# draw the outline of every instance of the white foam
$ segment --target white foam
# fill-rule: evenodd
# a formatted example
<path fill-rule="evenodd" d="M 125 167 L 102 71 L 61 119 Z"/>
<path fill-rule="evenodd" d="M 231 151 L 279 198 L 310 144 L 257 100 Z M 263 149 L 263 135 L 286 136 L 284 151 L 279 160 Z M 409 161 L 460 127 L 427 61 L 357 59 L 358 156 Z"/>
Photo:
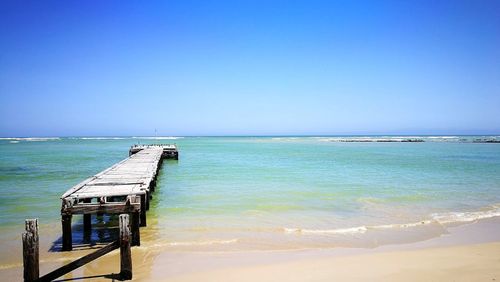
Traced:
<path fill-rule="evenodd" d="M 73 139 L 90 140 L 118 140 L 127 139 L 129 138 L 121 137 L 82 137 L 78 138 L 73 138 Z"/>
<path fill-rule="evenodd" d="M 4 140 L 21 141 L 32 141 L 34 142 L 39 141 L 45 141 L 60 140 L 60 138 L 58 137 L 1 137 L 0 140 Z"/>
<path fill-rule="evenodd" d="M 338 229 L 312 229 L 290 228 L 284 228 L 285 233 L 292 233 L 313 234 L 349 234 L 364 233 L 368 230 L 367 227 L 363 226 L 359 226 L 359 227 L 346 228 Z"/>
<path fill-rule="evenodd" d="M 432 220 L 426 220 L 424 221 L 416 222 L 412 223 L 396 224 L 378 225 L 370 226 L 360 226 L 347 228 L 333 229 L 312 229 L 290 228 L 284 228 L 285 233 L 289 233 L 290 234 L 294 233 L 309 234 L 361 234 L 365 233 L 370 230 L 383 229 L 409 228 L 420 226 L 435 222 Z"/>
<path fill-rule="evenodd" d="M 405 223 L 387 224 L 383 225 L 361 226 L 336 229 L 313 229 L 291 228 L 283 228 L 284 232 L 288 234 L 295 234 L 293 233 L 302 234 L 363 234 L 370 230 L 393 229 L 400 229 L 420 227 L 432 224 L 439 224 L 443 225 L 447 224 L 473 222 L 478 220 L 496 217 L 500 217 L 500 205 L 492 205 L 491 209 L 482 211 L 462 212 L 453 212 L 434 214 L 431 215 L 431 219 L 428 219 L 416 222 Z"/>
<path fill-rule="evenodd" d="M 486 219 L 500 216 L 500 208 L 493 206 L 494 208 L 490 210 L 483 211 L 463 212 L 453 212 L 437 214 L 433 214 L 431 215 L 433 219 L 442 224 L 454 223 L 467 222 L 471 222 L 483 219 Z"/>
<path fill-rule="evenodd" d="M 410 223 L 396 224 L 378 225 L 374 226 L 370 226 L 369 229 L 384 229 L 403 228 L 408 228 L 431 224 L 436 222 L 433 220 L 424 220 L 422 221 Z"/>

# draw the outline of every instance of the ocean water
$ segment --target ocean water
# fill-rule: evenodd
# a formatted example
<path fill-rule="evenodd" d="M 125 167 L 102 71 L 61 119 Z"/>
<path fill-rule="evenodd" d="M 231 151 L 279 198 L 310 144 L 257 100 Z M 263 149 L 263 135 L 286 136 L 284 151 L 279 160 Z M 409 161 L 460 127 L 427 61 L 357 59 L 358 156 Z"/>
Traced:
<path fill-rule="evenodd" d="M 20 237 L 25 218 L 39 218 L 45 244 L 43 251 L 54 251 L 60 236 L 60 196 L 75 184 L 127 157 L 129 147 L 134 144 L 177 143 L 181 159 L 164 161 L 148 217 L 148 227 L 141 229 L 143 245 L 166 250 L 179 251 L 287 250 L 292 249 L 351 247 L 375 247 L 380 245 L 413 242 L 446 234 L 448 228 L 457 224 L 472 223 L 480 219 L 500 216 L 500 143 L 474 143 L 480 140 L 500 140 L 494 136 L 385 136 L 345 137 L 170 137 L 148 138 L 135 137 L 97 138 L 1 138 L 0 144 L 0 243 L 6 251 L 0 259 L 0 264 L 21 253 Z M 112 217 L 94 218 L 95 231 L 91 240 L 98 241 L 103 237 L 104 228 L 117 224 Z M 369 141 L 419 139 L 426 142 L 352 142 L 354 138 Z M 73 222 L 76 242 L 83 221 L 76 215 Z"/>

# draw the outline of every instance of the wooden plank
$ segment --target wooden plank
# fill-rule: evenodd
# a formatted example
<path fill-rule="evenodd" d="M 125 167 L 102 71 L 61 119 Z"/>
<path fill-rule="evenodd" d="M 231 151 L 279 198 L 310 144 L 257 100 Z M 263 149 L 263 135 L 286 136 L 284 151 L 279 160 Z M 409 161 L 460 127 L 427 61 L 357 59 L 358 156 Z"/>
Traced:
<path fill-rule="evenodd" d="M 128 159 L 125 159 L 123 160 L 109 168 L 85 180 L 74 186 L 62 195 L 61 198 L 64 198 L 68 196 L 81 188 L 87 183 L 101 175 L 102 175 L 109 171 L 115 167 L 126 161 Z"/>
<path fill-rule="evenodd" d="M 60 197 L 65 198 L 85 188 L 94 181 L 96 181 L 99 177 L 110 174 L 128 175 L 126 176 L 135 175 L 143 176 L 148 175 L 152 177 L 155 175 L 157 166 L 163 151 L 161 148 L 151 148 L 153 149 L 144 150 L 129 157 L 99 173 L 83 181 L 70 189 Z"/>
<path fill-rule="evenodd" d="M 76 205 L 69 208 L 68 207 L 66 212 L 73 214 L 81 214 L 104 213 L 111 214 L 124 213 L 129 213 L 141 210 L 140 203 L 135 203 L 128 205 L 121 203 L 106 203 L 104 204 Z"/>
<path fill-rule="evenodd" d="M 139 188 L 135 189 L 127 188 L 129 189 L 114 189 L 116 190 L 111 189 L 102 191 L 95 190 L 97 191 L 82 192 L 82 193 L 75 194 L 75 197 L 80 199 L 87 198 L 109 197 L 117 196 L 138 195 L 143 194 L 145 193 L 147 189 L 143 188 Z"/>
<path fill-rule="evenodd" d="M 115 241 L 94 252 L 80 258 L 66 265 L 47 274 L 41 277 L 36 281 L 42 281 L 42 282 L 55 280 L 56 279 L 82 266 L 110 252 L 118 248 L 119 248 L 119 241 Z"/>

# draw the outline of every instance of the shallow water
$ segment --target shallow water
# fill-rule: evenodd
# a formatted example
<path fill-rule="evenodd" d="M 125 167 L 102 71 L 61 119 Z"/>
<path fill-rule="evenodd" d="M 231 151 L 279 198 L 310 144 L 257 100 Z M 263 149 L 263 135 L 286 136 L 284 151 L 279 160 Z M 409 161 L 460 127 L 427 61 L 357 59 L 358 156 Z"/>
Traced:
<path fill-rule="evenodd" d="M 12 253 L 20 252 L 20 236 L 25 218 L 39 217 L 48 246 L 60 237 L 59 225 L 60 195 L 75 184 L 126 157 L 130 146 L 137 143 L 177 143 L 180 150 L 180 161 L 169 160 L 164 162 L 148 218 L 148 228 L 141 229 L 144 245 L 174 250 L 209 251 L 347 247 L 373 247 L 377 245 L 418 241 L 444 234 L 448 226 L 500 215 L 500 144 L 471 142 L 480 138 L 499 139 L 498 137 L 412 137 L 365 137 L 366 140 L 418 138 L 427 142 L 413 143 L 385 142 L 341 142 L 353 137 L 202 137 L 170 138 L 100 138 L 0 139 L 0 243 Z M 113 219 L 94 219 L 95 227 L 113 224 Z M 106 238 L 113 235 L 96 231 L 92 240 Z M 82 222 L 75 216 L 74 227 L 79 230 Z"/>

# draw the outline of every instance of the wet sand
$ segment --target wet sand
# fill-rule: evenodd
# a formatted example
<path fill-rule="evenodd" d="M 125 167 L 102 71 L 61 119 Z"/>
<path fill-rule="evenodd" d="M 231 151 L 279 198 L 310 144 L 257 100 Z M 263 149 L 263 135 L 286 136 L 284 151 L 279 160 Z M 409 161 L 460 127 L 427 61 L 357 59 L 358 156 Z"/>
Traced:
<path fill-rule="evenodd" d="M 491 281 L 500 279 L 500 218 L 492 218 L 475 223 L 449 228 L 450 234 L 417 243 L 398 245 L 388 245 L 371 249 L 357 248 L 345 248 L 279 251 L 204 252 L 178 252 L 168 251 L 153 245 L 149 245 L 147 240 L 143 240 L 143 246 L 132 248 L 134 280 L 139 281 L 331 281 L 335 279 L 341 281 Z M 61 279 L 83 279 L 97 281 L 110 281 L 119 270 L 119 252 L 115 251 L 67 275 Z M 40 267 L 41 275 L 48 272 L 91 251 L 84 250 L 65 253 L 56 252 L 43 255 Z M 1 281 L 22 281 L 22 264 L 17 263 L 0 270 Z"/>
<path fill-rule="evenodd" d="M 371 249 L 340 248 L 332 249 L 271 252 L 254 252 L 207 254 L 174 254 L 162 253 L 155 261 L 149 280 L 164 281 L 275 281 L 438 281 L 491 281 L 500 279 L 500 219 L 492 218 L 475 223 L 451 228 L 449 234 L 433 239 L 410 244 L 398 245 L 388 245 Z"/>

